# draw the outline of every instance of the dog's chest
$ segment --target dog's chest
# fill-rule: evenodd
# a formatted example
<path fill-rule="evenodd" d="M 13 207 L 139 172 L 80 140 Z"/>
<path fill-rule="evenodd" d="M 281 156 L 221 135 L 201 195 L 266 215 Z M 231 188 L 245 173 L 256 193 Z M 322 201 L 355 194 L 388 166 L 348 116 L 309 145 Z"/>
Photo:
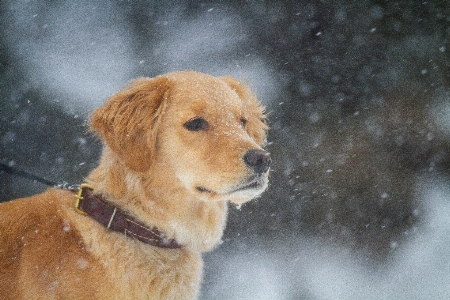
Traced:
<path fill-rule="evenodd" d="M 83 234 L 87 250 L 103 268 L 107 284 L 111 286 L 107 290 L 114 299 L 196 299 L 202 275 L 202 260 L 200 254 L 184 249 L 163 249 L 148 245 L 116 233 L 109 232 L 104 230 L 90 230 L 90 234 Z"/>

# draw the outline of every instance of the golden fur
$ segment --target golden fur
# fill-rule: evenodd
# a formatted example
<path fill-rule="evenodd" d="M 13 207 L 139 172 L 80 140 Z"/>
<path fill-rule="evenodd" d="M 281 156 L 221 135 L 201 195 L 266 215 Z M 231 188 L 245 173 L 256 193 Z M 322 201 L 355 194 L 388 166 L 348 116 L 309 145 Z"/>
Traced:
<path fill-rule="evenodd" d="M 39 195 L 0 204 L 0 299 L 193 299 L 197 297 L 202 276 L 201 252 L 208 251 L 220 242 L 226 219 L 228 200 L 240 204 L 261 194 L 267 187 L 267 170 L 260 174 L 258 187 L 241 189 L 255 174 L 242 159 L 249 150 L 262 150 L 266 132 L 263 109 L 248 87 L 230 77 L 218 78 L 195 72 L 188 71 L 168 74 L 153 78 L 138 79 L 106 101 L 91 117 L 91 127 L 105 143 L 99 166 L 87 177 L 86 182 L 94 187 L 94 192 L 150 227 L 155 227 L 185 247 L 178 249 L 164 249 L 145 244 L 119 233 L 111 232 L 88 216 L 81 215 L 74 210 L 74 195 L 70 191 L 51 189 Z M 209 127 L 205 130 L 192 131 L 185 128 L 183 124 L 198 117 L 208 120 Z"/>

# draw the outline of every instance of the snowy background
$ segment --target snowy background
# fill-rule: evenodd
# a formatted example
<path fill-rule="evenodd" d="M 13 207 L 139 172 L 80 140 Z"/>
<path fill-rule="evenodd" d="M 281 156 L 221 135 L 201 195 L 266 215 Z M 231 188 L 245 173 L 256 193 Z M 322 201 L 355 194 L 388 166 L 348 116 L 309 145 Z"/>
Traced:
<path fill-rule="evenodd" d="M 217 1 L 198 2 L 188 1 L 5 1 L 0 6 L 0 161 L 54 181 L 80 182 L 96 164 L 101 146 L 87 131 L 85 121 L 89 113 L 133 78 L 140 76 L 152 77 L 170 71 L 191 69 L 216 75 L 231 75 L 249 82 L 270 113 L 270 149 L 274 159 L 269 190 L 260 198 L 237 209 L 232 207 L 222 246 L 205 255 L 205 275 L 201 299 L 450 299 L 450 5 L 445 1 Z M 45 186 L 0 172 L 0 202 L 42 191 Z"/>

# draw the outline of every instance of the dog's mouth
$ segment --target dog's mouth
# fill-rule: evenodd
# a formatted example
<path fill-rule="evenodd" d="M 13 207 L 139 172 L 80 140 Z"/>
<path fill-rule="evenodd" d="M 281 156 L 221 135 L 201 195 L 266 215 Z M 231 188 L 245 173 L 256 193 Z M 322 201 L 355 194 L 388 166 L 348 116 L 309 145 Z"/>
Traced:
<path fill-rule="evenodd" d="M 202 193 L 217 194 L 232 194 L 238 192 L 252 190 L 258 190 L 263 189 L 266 183 L 266 182 L 263 177 L 258 177 L 258 178 L 251 180 L 250 181 L 232 188 L 229 190 L 222 192 L 215 192 L 201 186 L 196 187 L 196 190 Z"/>
<path fill-rule="evenodd" d="M 245 190 L 257 189 L 261 189 L 264 185 L 264 181 L 262 180 L 256 180 L 254 181 L 239 187 L 235 189 L 228 193 L 232 193 Z"/>

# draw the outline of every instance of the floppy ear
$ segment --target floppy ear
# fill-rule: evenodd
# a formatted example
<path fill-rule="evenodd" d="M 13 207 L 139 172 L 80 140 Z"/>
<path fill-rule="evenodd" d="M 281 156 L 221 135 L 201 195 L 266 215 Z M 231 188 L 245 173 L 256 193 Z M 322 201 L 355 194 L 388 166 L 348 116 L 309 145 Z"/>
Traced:
<path fill-rule="evenodd" d="M 245 111 L 246 115 L 243 116 L 247 118 L 246 126 L 248 134 L 260 145 L 263 145 L 265 141 L 268 129 L 267 120 L 265 113 L 265 108 L 261 105 L 257 99 L 256 95 L 252 92 L 248 84 L 239 82 L 231 76 L 228 76 L 220 78 L 224 81 L 234 90 L 244 103 Z"/>
<path fill-rule="evenodd" d="M 166 104 L 166 98 L 165 94 L 169 87 L 168 79 L 164 77 L 157 77 L 152 79 L 148 78 L 141 78 L 134 81 L 128 86 L 111 97 L 99 108 L 94 111 L 90 120 L 91 124 L 91 128 L 95 130 L 106 143 L 130 169 L 139 172 L 144 172 L 149 169 L 154 158 L 154 150 L 156 138 L 158 122 Z"/>

